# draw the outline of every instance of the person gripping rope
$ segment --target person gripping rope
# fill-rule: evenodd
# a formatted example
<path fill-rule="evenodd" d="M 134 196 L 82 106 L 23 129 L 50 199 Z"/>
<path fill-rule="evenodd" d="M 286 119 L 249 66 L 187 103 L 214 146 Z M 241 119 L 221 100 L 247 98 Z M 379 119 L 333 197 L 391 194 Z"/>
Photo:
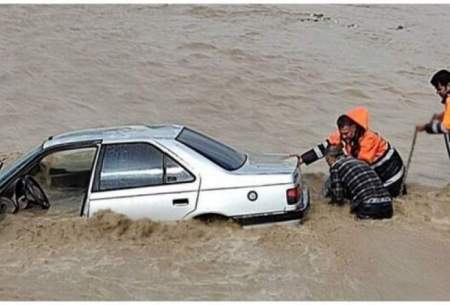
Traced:
<path fill-rule="evenodd" d="M 377 133 L 368 128 L 369 114 L 367 109 L 363 107 L 357 107 L 345 114 L 340 116 L 337 121 L 338 130 L 330 135 L 327 140 L 302 154 L 299 162 L 308 165 L 324 157 L 326 149 L 329 145 L 333 145 L 342 144 L 345 155 L 367 162 L 376 172 L 392 197 L 400 195 L 402 183 L 405 171 L 402 159 L 396 149 Z"/>
<path fill-rule="evenodd" d="M 434 86 L 438 95 L 442 98 L 441 102 L 444 106 L 444 111 L 433 115 L 431 120 L 426 124 L 417 124 L 416 129 L 419 133 L 424 131 L 430 134 L 444 134 L 445 141 L 450 158 L 450 72 L 446 70 L 440 70 L 432 76 L 430 83 Z"/>
<path fill-rule="evenodd" d="M 359 219 L 366 219 L 370 218 L 374 219 L 391 218 L 393 214 L 392 200 L 388 192 L 383 186 L 382 182 L 377 174 L 367 163 L 349 156 L 345 156 L 341 144 L 336 145 L 328 145 L 325 154 L 326 161 L 330 167 L 330 190 L 332 202 L 343 204 L 345 198 L 349 195 L 351 202 L 351 212 L 356 214 Z"/>

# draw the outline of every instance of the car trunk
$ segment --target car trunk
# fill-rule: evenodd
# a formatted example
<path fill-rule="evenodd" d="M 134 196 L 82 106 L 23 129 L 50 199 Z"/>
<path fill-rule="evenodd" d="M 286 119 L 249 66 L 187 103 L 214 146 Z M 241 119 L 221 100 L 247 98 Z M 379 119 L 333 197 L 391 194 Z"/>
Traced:
<path fill-rule="evenodd" d="M 297 161 L 298 161 L 296 157 L 291 157 L 286 154 L 252 154 L 248 156 L 247 160 L 243 166 L 237 170 L 232 172 L 235 174 L 245 176 L 272 176 L 285 177 L 282 182 L 296 183 L 300 183 L 300 172 Z M 289 180 L 285 180 L 287 176 Z"/>
<path fill-rule="evenodd" d="M 291 174 L 295 172 L 297 168 L 297 157 L 290 157 L 289 155 L 277 154 L 251 154 L 253 155 L 248 155 L 248 159 L 242 167 L 233 173 L 240 174 L 256 175 L 261 174 Z"/>

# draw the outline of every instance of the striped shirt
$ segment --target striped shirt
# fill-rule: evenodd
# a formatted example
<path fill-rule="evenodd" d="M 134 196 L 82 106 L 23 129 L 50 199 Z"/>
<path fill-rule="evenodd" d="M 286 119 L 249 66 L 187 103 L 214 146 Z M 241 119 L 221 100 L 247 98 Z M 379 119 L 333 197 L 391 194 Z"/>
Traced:
<path fill-rule="evenodd" d="M 371 204 L 383 203 L 392 201 L 388 192 L 383 186 L 383 184 L 376 172 L 365 162 L 348 156 L 343 156 L 338 159 L 330 168 L 331 195 L 334 202 L 341 203 L 344 201 L 346 189 L 351 197 L 352 207 L 355 207 L 362 203 Z"/>

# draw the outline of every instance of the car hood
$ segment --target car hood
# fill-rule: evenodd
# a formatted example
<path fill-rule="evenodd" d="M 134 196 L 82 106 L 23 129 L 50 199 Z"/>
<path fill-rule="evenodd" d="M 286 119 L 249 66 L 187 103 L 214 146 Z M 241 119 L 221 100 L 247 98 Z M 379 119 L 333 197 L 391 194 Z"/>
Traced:
<path fill-rule="evenodd" d="M 243 166 L 234 172 L 235 174 L 250 175 L 261 175 L 265 174 L 269 175 L 278 174 L 292 174 L 297 168 L 297 157 L 291 157 L 286 154 L 249 154 L 246 161 Z"/>

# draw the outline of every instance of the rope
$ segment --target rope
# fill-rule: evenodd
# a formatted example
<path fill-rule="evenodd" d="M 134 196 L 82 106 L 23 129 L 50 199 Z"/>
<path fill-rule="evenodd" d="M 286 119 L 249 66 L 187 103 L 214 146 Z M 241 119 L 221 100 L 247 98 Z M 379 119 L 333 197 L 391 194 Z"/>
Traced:
<path fill-rule="evenodd" d="M 410 165 L 416 142 L 418 132 L 415 128 L 413 138 L 410 151 L 408 158 L 407 163 L 405 170 L 404 178 L 403 178 L 400 191 L 400 195 L 403 195 L 403 193 Z"/>

